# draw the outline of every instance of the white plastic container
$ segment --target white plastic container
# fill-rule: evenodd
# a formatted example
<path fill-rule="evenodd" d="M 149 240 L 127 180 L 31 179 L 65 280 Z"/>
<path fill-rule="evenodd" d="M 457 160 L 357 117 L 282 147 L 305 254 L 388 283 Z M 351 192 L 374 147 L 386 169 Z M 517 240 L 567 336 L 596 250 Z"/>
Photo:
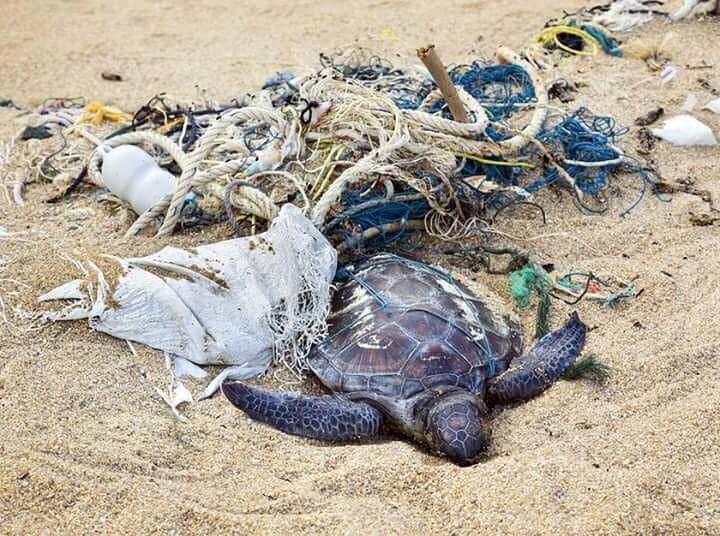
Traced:
<path fill-rule="evenodd" d="M 129 203 L 134 211 L 139 215 L 145 212 L 175 190 L 176 180 L 170 173 L 158 166 L 154 159 L 139 147 L 132 145 L 122 145 L 104 152 L 102 167 L 102 176 L 104 184 L 110 191 L 121 199 Z"/>

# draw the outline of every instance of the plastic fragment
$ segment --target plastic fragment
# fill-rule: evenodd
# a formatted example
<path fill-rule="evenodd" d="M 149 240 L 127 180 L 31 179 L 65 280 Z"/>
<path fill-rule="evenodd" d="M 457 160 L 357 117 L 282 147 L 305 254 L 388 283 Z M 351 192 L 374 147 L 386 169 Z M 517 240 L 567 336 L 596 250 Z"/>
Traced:
<path fill-rule="evenodd" d="M 703 108 L 704 110 L 708 110 L 718 114 L 720 114 L 720 98 L 717 98 L 707 103 Z"/>
<path fill-rule="evenodd" d="M 224 381 L 231 380 L 244 380 L 257 377 L 265 372 L 270 362 L 269 355 L 266 363 L 255 363 L 230 367 L 225 369 L 208 384 L 200 398 L 200 400 L 210 397 L 216 392 Z"/>
<path fill-rule="evenodd" d="M 38 297 L 37 301 L 40 303 L 49 301 L 60 300 L 81 300 L 85 298 L 86 293 L 82 288 L 83 280 L 79 279 L 75 279 L 64 284 Z"/>
<path fill-rule="evenodd" d="M 108 72 L 101 72 L 101 77 L 103 80 L 117 82 L 123 81 L 123 80 L 122 76 L 116 73 Z"/>
<path fill-rule="evenodd" d="M 714 146 L 718 144 L 715 135 L 709 127 L 690 115 L 680 115 L 667 120 L 661 128 L 656 129 L 652 129 L 652 134 L 657 137 L 669 142 L 677 146 Z"/>
<path fill-rule="evenodd" d="M 694 94 L 690 93 L 687 97 L 681 109 L 683 112 L 688 113 L 692 112 L 696 108 L 698 104 L 698 98 Z"/>
<path fill-rule="evenodd" d="M 520 308 L 526 308 L 529 304 L 531 289 L 534 288 L 538 275 L 531 265 L 510 273 L 509 283 L 513 299 L 516 305 Z"/>
<path fill-rule="evenodd" d="M 667 84 L 676 78 L 678 74 L 678 72 L 676 68 L 670 65 L 668 65 L 661 71 L 660 76 L 663 84 Z"/>
<path fill-rule="evenodd" d="M 20 137 L 21 140 L 26 141 L 32 139 L 36 139 L 41 140 L 49 138 L 53 135 L 46 126 L 42 125 L 43 126 L 32 127 L 34 126 L 28 126 L 21 132 Z"/>
<path fill-rule="evenodd" d="M 653 19 L 653 15 L 640 0 L 618 0 L 607 5 L 608 9 L 593 17 L 593 23 L 603 26 L 614 32 L 625 32 L 648 23 Z"/>
<path fill-rule="evenodd" d="M 266 80 L 261 89 L 266 89 L 281 85 L 288 82 L 292 81 L 295 76 L 292 72 L 286 70 L 280 71 Z"/>
<path fill-rule="evenodd" d="M 670 19 L 675 22 L 692 17 L 702 16 L 713 12 L 716 7 L 715 2 L 708 0 L 684 0 L 683 6 L 681 7 L 675 12 L 671 14 Z"/>
<path fill-rule="evenodd" d="M 191 393 L 182 383 L 171 377 L 171 382 L 168 388 L 168 392 L 165 392 L 155 386 L 156 391 L 161 398 L 171 409 L 177 419 L 183 422 L 187 422 L 187 418 L 181 414 L 178 408 L 181 404 L 186 403 L 191 404 L 193 400 Z"/>
<path fill-rule="evenodd" d="M 186 376 L 190 376 L 196 378 L 203 378 L 207 376 L 207 372 L 198 366 L 187 360 L 180 357 L 176 357 L 174 363 L 174 373 L 177 378 L 181 378 Z"/>

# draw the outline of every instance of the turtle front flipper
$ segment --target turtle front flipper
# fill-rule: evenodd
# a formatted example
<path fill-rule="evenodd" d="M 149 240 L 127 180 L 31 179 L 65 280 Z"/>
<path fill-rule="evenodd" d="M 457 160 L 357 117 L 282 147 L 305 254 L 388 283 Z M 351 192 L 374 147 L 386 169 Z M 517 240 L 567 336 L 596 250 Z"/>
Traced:
<path fill-rule="evenodd" d="M 586 327 L 574 311 L 567 322 L 560 328 L 543 337 L 524 355 L 512 361 L 509 369 L 491 381 L 488 388 L 488 398 L 490 402 L 504 402 L 526 400 L 541 393 L 559 378 L 566 368 L 573 363 L 581 351 L 585 341 Z"/>
<path fill-rule="evenodd" d="M 344 397 L 327 395 L 317 396 L 300 395 L 285 393 L 277 393 L 239 383 L 227 383 L 222 385 L 222 391 L 231 403 L 245 412 L 252 418 L 270 425 L 286 433 L 328 441 L 347 441 L 359 438 L 377 435 L 382 418 L 381 412 L 367 403 L 351 401 Z"/>

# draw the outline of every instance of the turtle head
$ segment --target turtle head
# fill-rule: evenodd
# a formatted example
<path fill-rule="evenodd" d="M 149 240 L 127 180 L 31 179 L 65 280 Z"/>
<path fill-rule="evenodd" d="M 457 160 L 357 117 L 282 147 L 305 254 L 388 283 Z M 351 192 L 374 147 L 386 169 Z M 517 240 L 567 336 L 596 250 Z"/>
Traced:
<path fill-rule="evenodd" d="M 425 436 L 430 446 L 438 452 L 447 456 L 455 462 L 461 465 L 470 465 L 477 462 L 480 455 L 486 450 L 489 445 L 483 419 L 487 411 L 482 401 L 468 392 L 464 391 L 452 391 L 435 398 L 430 402 L 425 423 Z"/>

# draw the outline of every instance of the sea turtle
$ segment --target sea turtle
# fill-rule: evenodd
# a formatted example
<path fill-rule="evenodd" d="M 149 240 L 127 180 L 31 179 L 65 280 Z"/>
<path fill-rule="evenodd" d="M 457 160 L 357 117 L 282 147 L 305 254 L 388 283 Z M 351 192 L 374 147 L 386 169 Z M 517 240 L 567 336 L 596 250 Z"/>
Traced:
<path fill-rule="evenodd" d="M 314 349 L 309 359 L 310 368 L 327 388 L 337 394 L 316 396 L 272 392 L 240 383 L 225 383 L 222 388 L 226 397 L 251 417 L 291 434 L 331 441 L 343 441 L 376 435 L 382 422 L 460 464 L 474 464 L 488 445 L 485 422 L 490 404 L 524 400 L 540 393 L 550 386 L 577 357 L 584 344 L 586 327 L 574 312 L 562 327 L 542 338 L 523 357 L 521 327 L 507 315 L 498 314 L 447 275 L 425 264 L 389 254 L 380 254 L 358 267 L 336 291 L 329 320 L 329 338 Z"/>

